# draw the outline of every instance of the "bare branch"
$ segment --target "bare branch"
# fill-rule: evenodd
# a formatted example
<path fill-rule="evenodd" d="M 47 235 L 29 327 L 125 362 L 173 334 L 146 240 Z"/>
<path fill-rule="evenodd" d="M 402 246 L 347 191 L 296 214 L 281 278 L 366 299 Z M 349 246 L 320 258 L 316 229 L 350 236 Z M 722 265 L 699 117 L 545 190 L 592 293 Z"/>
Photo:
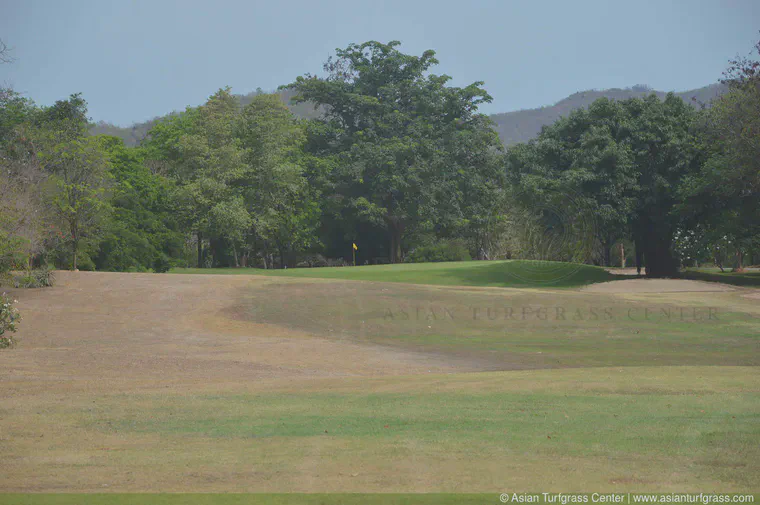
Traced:
<path fill-rule="evenodd" d="M 10 53 L 12 49 L 0 38 L 0 64 L 5 63 L 12 63 L 15 59 Z"/>

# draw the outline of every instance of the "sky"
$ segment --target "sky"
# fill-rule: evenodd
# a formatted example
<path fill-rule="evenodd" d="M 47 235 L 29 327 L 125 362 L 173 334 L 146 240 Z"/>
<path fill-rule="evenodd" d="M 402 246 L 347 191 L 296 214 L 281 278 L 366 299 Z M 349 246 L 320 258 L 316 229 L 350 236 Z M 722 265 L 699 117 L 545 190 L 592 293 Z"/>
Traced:
<path fill-rule="evenodd" d="M 115 1 L 105 0 L 0 0 L 0 38 L 12 48 L 13 64 L 0 65 L 0 85 L 10 86 L 44 106 L 82 91 L 92 118 L 124 126 L 203 102 L 220 87 L 231 86 L 236 93 L 247 93 L 259 88 L 271 91 L 305 73 L 321 74 L 323 63 L 337 48 L 370 40 L 402 42 L 401 51 L 418 55 L 429 48 L 435 50 L 440 63 L 432 72 L 450 75 L 454 86 L 482 80 L 494 100 L 480 109 L 488 114 L 550 105 L 577 91 L 645 84 L 662 91 L 693 89 L 717 82 L 731 57 L 748 54 L 760 37 L 760 0 L 561 1 L 465 0 L 416 1 L 376 0 L 265 1 L 253 0 Z"/>

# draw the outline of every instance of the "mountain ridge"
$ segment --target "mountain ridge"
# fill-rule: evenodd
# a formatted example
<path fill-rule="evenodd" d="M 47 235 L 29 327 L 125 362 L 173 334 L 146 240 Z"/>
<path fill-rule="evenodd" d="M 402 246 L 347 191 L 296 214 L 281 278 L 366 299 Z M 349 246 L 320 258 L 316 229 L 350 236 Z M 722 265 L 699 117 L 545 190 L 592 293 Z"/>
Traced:
<path fill-rule="evenodd" d="M 660 99 L 664 99 L 668 92 L 655 90 L 646 85 L 639 84 L 628 88 L 614 88 L 598 90 L 594 89 L 576 92 L 549 106 L 493 114 L 489 115 L 504 145 L 508 146 L 531 140 L 540 132 L 542 127 L 550 124 L 578 108 L 587 107 L 597 99 L 604 97 L 615 100 L 646 96 L 652 93 L 656 94 Z M 124 128 L 102 121 L 94 124 L 90 131 L 91 134 L 109 134 L 120 138 L 128 145 L 133 146 L 139 144 L 153 126 L 163 119 L 180 113 L 176 111 Z M 725 91 L 726 87 L 717 83 L 690 90 L 673 93 L 688 103 L 696 104 L 707 104 Z M 313 118 L 319 115 L 312 105 L 305 103 L 291 105 L 290 100 L 294 94 L 291 90 L 280 90 L 276 92 L 295 115 L 305 118 Z M 264 92 L 259 90 L 240 96 L 241 106 L 246 105 L 255 96 Z"/>

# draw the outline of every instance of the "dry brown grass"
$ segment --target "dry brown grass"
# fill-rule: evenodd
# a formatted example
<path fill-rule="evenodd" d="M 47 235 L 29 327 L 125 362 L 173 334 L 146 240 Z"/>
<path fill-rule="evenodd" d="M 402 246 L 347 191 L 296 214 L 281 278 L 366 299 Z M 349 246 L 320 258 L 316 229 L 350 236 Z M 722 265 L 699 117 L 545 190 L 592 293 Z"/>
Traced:
<path fill-rule="evenodd" d="M 421 415 L 446 423 L 445 401 L 471 397 L 495 406 L 529 397 L 556 399 L 578 395 L 623 408 L 640 398 L 644 410 L 650 397 L 658 409 L 668 409 L 671 396 L 688 416 L 704 408 L 713 419 L 683 428 L 721 434 L 736 409 L 735 417 L 757 414 L 760 377 L 755 367 L 620 367 L 486 372 L 494 363 L 475 352 L 434 352 L 351 337 L 348 321 L 332 336 L 321 319 L 312 332 L 303 319 L 250 317 L 250 298 L 279 291 L 287 295 L 269 302 L 302 303 L 304 299 L 329 296 L 341 289 L 356 296 L 379 296 L 394 301 L 423 297 L 442 303 L 462 302 L 463 297 L 560 296 L 552 291 L 433 287 L 385 287 L 377 284 L 245 276 L 60 273 L 56 288 L 16 292 L 24 318 L 18 348 L 0 354 L 0 452 L 3 456 L 0 491 L 300 491 L 307 492 L 569 490 L 747 490 L 748 476 L 759 470 L 755 435 L 736 427 L 739 441 L 687 450 L 689 446 L 654 449 L 609 446 L 587 454 L 545 445 L 552 439 L 524 440 L 533 432 L 476 436 L 455 430 L 439 437 L 426 432 L 395 436 L 240 436 L 235 432 L 219 435 L 186 431 L 202 420 L 225 422 L 236 416 L 256 416 L 257 406 L 246 401 L 279 402 L 283 420 L 312 400 L 323 415 L 337 397 L 355 402 L 370 398 L 441 399 L 443 411 L 425 410 Z M 648 294 L 658 303 L 719 304 L 756 315 L 758 305 L 740 289 L 718 293 Z M 550 427 L 581 414 L 582 409 L 536 419 Z M 642 297 L 642 293 L 604 293 L 621 303 Z M 612 429 L 619 420 L 607 415 L 598 427 Z M 564 291 L 564 296 L 584 299 L 592 294 Z M 223 410 L 213 410 L 220 398 L 233 402 Z M 168 422 L 174 414 L 187 416 L 177 426 Z M 520 368 L 503 362 L 503 369 Z"/>

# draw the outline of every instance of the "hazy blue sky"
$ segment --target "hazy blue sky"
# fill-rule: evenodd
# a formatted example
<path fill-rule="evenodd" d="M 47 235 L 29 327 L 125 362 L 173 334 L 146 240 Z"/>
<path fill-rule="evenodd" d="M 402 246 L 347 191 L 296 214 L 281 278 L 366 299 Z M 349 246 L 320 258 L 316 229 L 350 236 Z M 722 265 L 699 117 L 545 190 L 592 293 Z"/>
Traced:
<path fill-rule="evenodd" d="M 338 47 L 368 40 L 402 40 L 402 51 L 416 54 L 434 48 L 441 63 L 434 72 L 450 74 L 458 85 L 482 79 L 495 101 L 481 110 L 490 113 L 548 105 L 578 90 L 647 84 L 657 89 L 682 91 L 716 82 L 730 57 L 748 53 L 760 36 L 760 0 L 605 1 L 414 1 L 362 0 L 298 1 L 218 0 L 212 1 L 0 0 L 0 38 L 14 48 L 15 64 L 0 66 L 0 84 L 10 85 L 44 105 L 75 92 L 84 92 L 93 118 L 124 125 L 200 103 L 218 88 L 229 84 L 239 94 L 260 88 L 271 90 L 303 73 L 320 73 L 323 61 Z"/>

